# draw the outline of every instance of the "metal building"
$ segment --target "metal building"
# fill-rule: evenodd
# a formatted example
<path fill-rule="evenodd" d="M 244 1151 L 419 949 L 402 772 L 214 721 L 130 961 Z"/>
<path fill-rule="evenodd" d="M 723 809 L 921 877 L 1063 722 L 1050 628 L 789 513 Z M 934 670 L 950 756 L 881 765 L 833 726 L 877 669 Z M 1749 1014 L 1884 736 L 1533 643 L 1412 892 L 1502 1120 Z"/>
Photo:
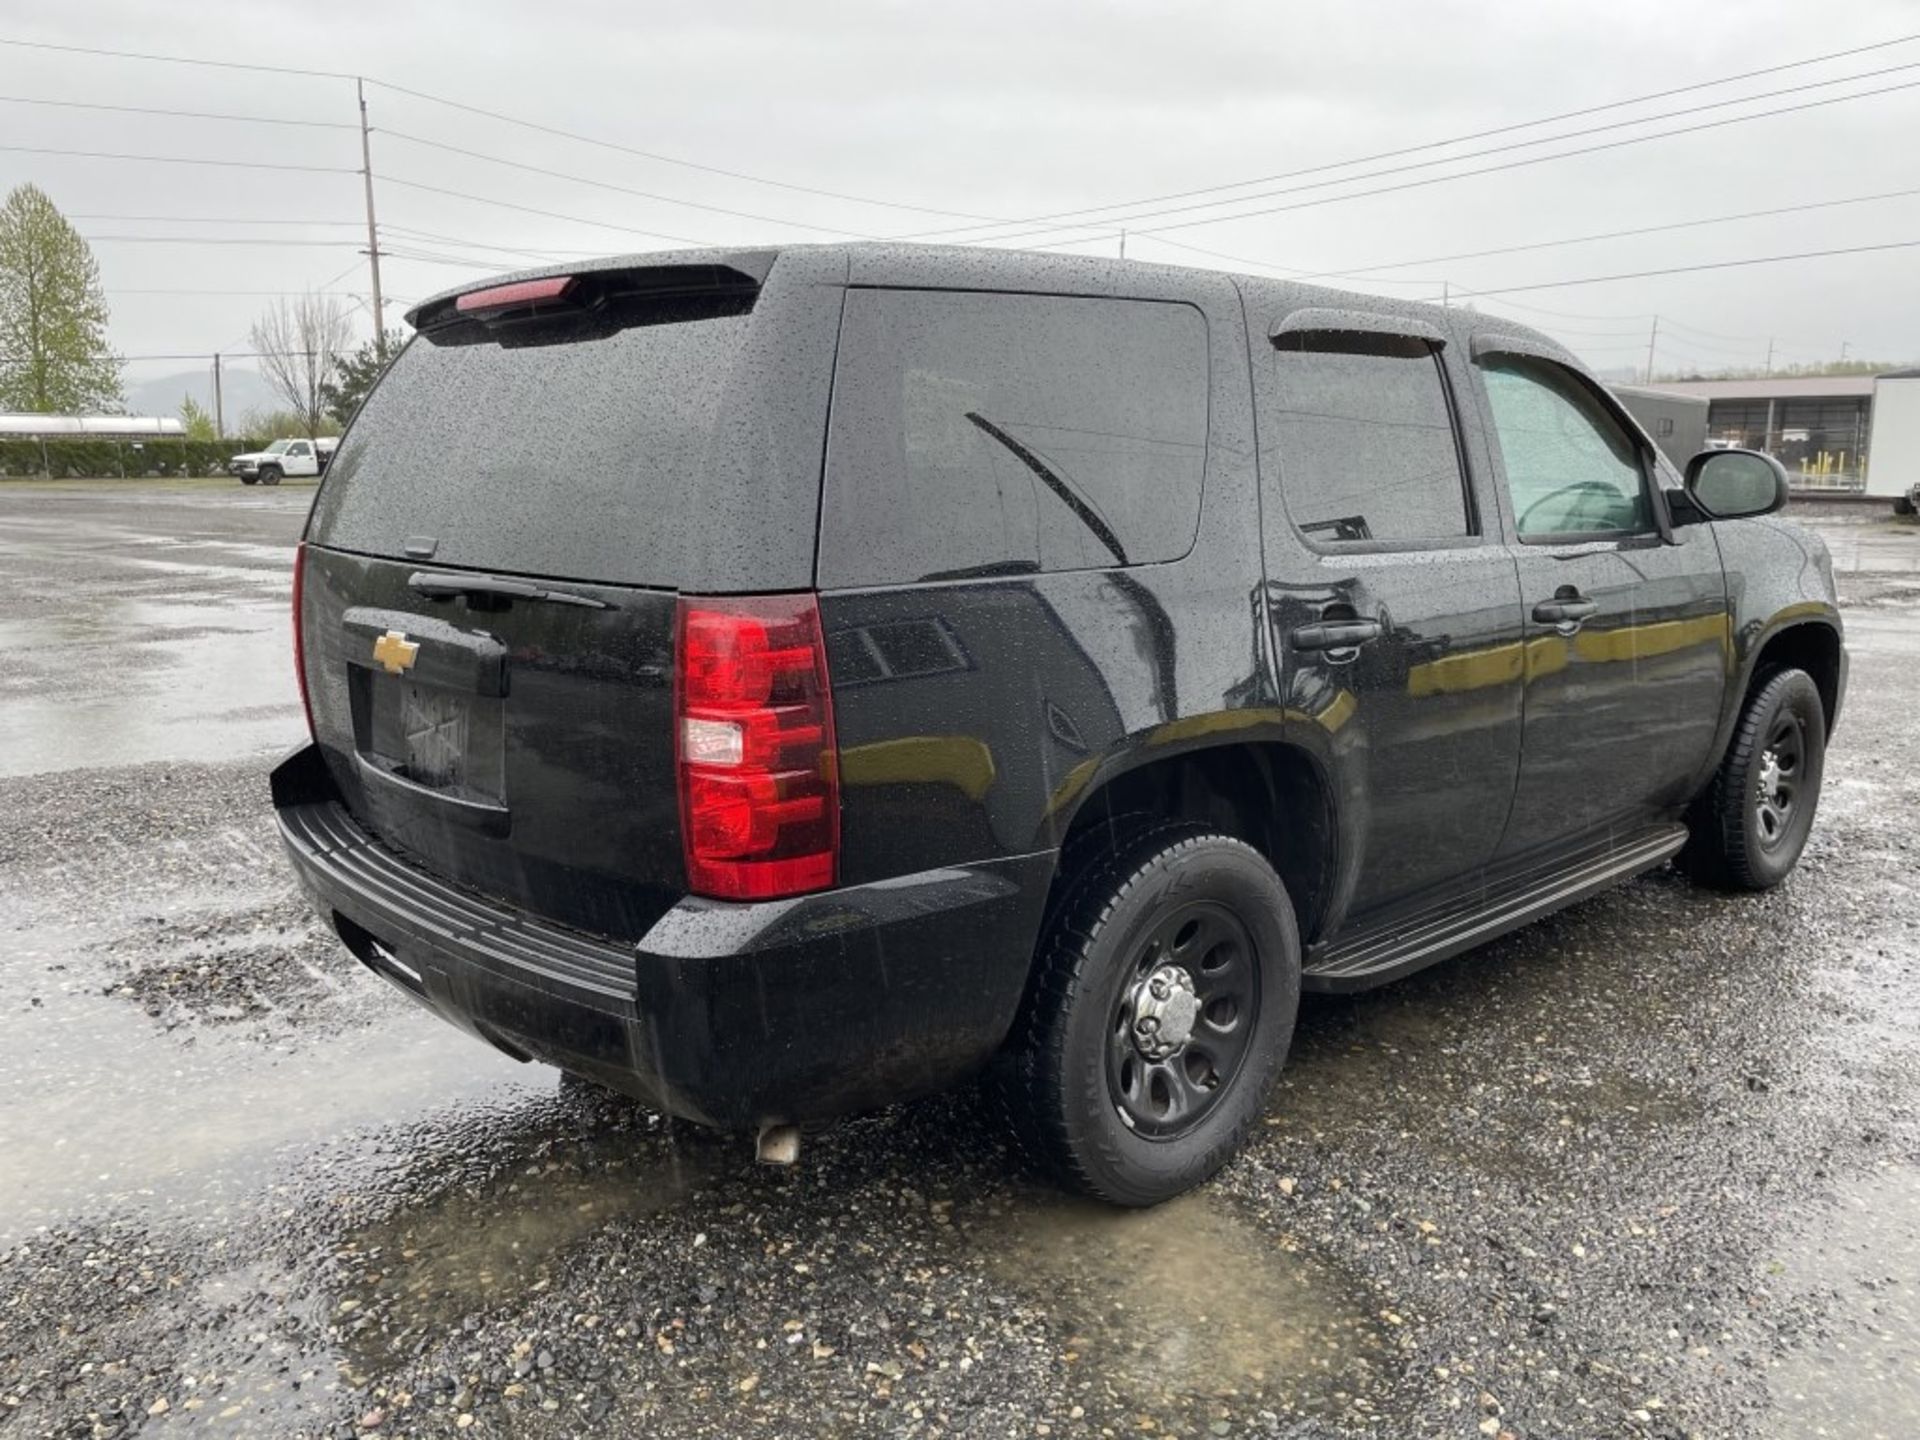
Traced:
<path fill-rule="evenodd" d="M 1664 382 L 1652 388 L 1662 393 L 1708 400 L 1709 406 L 1707 433 L 1709 444 L 1764 450 L 1777 456 L 1790 472 L 1797 488 L 1860 491 L 1864 486 L 1869 457 L 1875 376 L 1766 377 L 1758 379 Z"/>

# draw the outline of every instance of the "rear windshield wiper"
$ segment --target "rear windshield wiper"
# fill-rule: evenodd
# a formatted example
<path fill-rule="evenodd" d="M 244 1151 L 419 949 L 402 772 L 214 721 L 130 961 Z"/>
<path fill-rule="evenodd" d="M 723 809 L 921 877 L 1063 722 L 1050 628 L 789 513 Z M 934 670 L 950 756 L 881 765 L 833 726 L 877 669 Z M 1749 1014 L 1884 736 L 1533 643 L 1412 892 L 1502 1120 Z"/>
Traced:
<path fill-rule="evenodd" d="M 1087 499 L 1066 479 L 1030 448 L 1002 428 L 975 411 L 968 411 L 962 416 L 1007 449 L 1056 495 L 1093 535 L 1109 550 L 1117 564 L 1124 566 L 1129 563 L 1123 546 L 1116 534 Z"/>
<path fill-rule="evenodd" d="M 613 608 L 610 602 L 576 592 L 542 586 L 525 580 L 482 575 L 416 572 L 409 577 L 407 584 L 416 592 L 431 599 L 444 599 L 456 596 L 487 596 L 567 605 L 596 609 Z"/>

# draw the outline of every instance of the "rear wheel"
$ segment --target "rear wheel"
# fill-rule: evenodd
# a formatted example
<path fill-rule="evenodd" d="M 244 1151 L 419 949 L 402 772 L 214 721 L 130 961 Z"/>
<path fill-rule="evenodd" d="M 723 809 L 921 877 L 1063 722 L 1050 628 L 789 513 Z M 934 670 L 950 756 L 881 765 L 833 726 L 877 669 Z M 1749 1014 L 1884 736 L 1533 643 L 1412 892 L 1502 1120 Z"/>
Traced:
<path fill-rule="evenodd" d="M 271 486 L 279 484 L 282 478 L 282 472 L 279 467 L 270 465 L 262 467 L 259 473 L 260 482 Z"/>
<path fill-rule="evenodd" d="M 1815 683 L 1803 670 L 1785 669 L 1772 674 L 1750 694 L 1718 773 L 1689 816 L 1691 835 L 1680 862 L 1693 877 L 1722 888 L 1756 891 L 1777 886 L 1794 869 L 1810 833 L 1823 776 L 1826 731 L 1824 709 Z"/>
<path fill-rule="evenodd" d="M 1292 908 L 1278 876 L 1256 850 L 1237 840 L 1193 825 L 1165 824 L 1141 830 L 1082 864 L 1056 904 L 1039 954 L 1036 982 L 1003 1086 L 1017 1135 L 1033 1157 L 1075 1188 L 1117 1205 L 1142 1206 L 1164 1201 L 1206 1180 L 1230 1158 L 1256 1120 L 1288 1048 L 1298 1004 L 1300 955 Z"/>

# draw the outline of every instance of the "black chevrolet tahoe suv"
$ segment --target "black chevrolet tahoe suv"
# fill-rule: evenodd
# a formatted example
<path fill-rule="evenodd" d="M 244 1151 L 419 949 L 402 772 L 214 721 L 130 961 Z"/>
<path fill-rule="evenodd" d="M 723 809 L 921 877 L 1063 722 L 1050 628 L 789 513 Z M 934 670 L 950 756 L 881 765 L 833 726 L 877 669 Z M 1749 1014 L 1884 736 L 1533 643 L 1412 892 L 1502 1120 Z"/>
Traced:
<path fill-rule="evenodd" d="M 1288 1048 L 1301 990 L 1350 991 L 1409 974 L 1668 860 L 1722 888 L 1765 889 L 1787 876 L 1807 839 L 1847 670 L 1829 560 L 1821 541 L 1777 517 L 1786 477 L 1770 456 L 1710 451 L 1678 475 L 1600 383 L 1552 339 L 1506 319 L 1221 273 L 1027 253 L 863 245 L 657 254 L 544 271 L 434 298 L 410 313 L 417 332 L 351 425 L 319 491 L 295 568 L 296 657 L 312 735 L 272 776 L 280 830 L 302 883 L 355 956 L 433 1011 L 515 1057 L 543 1059 L 705 1125 L 779 1132 L 989 1073 L 1027 1150 L 1074 1186 L 1123 1205 L 1158 1202 L 1216 1171 L 1255 1122 Z"/>

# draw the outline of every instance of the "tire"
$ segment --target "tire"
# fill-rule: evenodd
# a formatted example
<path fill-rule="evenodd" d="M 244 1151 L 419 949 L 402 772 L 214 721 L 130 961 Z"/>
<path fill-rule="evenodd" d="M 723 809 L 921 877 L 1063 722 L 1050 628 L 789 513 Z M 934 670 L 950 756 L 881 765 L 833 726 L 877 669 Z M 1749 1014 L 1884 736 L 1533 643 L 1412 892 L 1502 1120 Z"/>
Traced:
<path fill-rule="evenodd" d="M 1086 854 L 1050 909 L 1025 1010 L 999 1077 L 1001 1094 L 1018 1141 L 1028 1157 L 1072 1188 L 1118 1206 L 1143 1207 L 1163 1202 L 1200 1184 L 1227 1163 L 1257 1120 L 1290 1044 L 1300 993 L 1300 948 L 1291 902 L 1273 868 L 1249 845 L 1194 824 L 1161 823 L 1133 829 L 1117 843 Z M 1178 970 L 1191 982 L 1191 1000 L 1179 996 Z M 1139 1029 L 1149 1019 L 1162 1033 Z"/>
<path fill-rule="evenodd" d="M 1779 884 L 1793 871 L 1811 831 L 1824 769 L 1825 715 L 1819 692 L 1811 677 L 1799 669 L 1782 669 L 1763 679 L 1749 695 L 1720 768 L 1689 814 L 1690 837 L 1680 857 L 1681 867 L 1697 880 L 1721 889 L 1762 892 Z"/>
<path fill-rule="evenodd" d="M 251 476 L 241 475 L 239 478 L 242 484 L 246 486 L 252 486 L 258 483 L 258 476 Z"/>
<path fill-rule="evenodd" d="M 283 473 L 279 467 L 270 465 L 261 467 L 259 474 L 259 479 L 261 483 L 271 486 L 277 486 L 281 481 Z"/>

